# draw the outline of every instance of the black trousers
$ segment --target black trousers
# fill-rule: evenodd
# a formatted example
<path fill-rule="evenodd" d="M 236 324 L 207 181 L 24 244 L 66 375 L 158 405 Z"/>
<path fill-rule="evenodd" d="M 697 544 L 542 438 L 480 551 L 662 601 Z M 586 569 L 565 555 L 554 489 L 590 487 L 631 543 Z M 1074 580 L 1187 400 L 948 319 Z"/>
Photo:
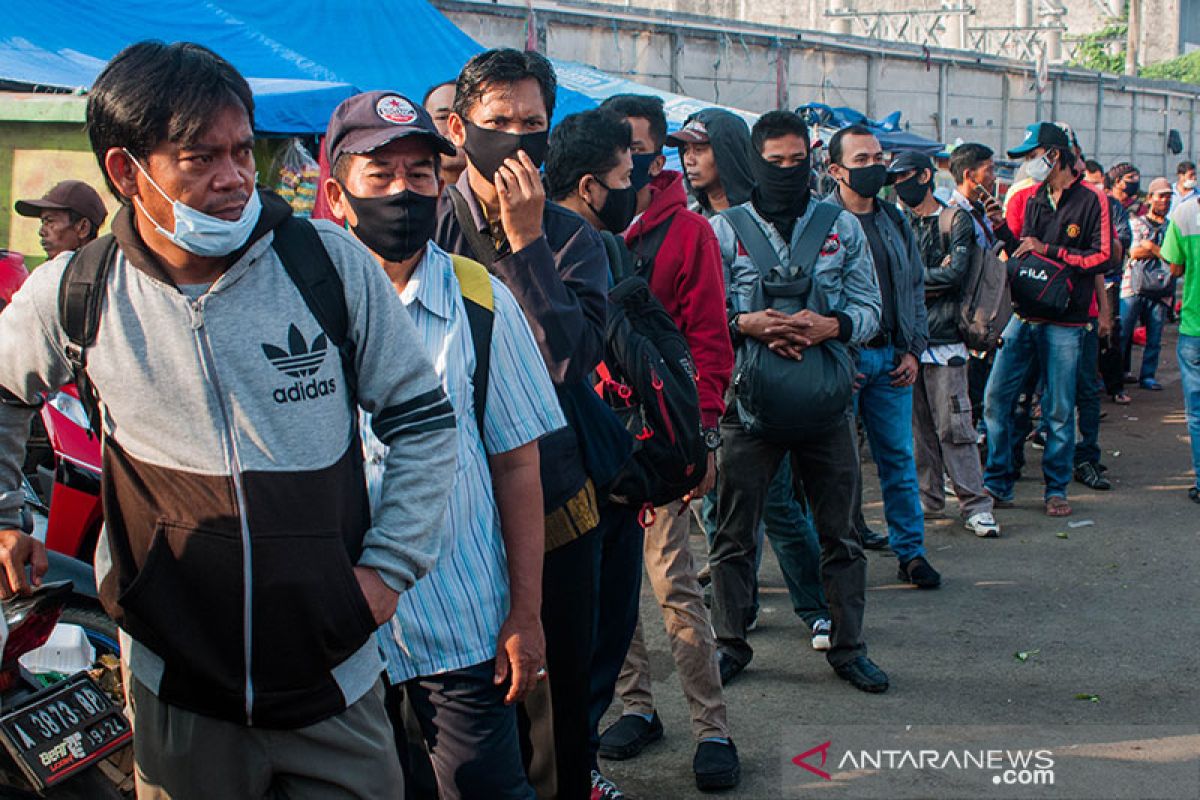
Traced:
<path fill-rule="evenodd" d="M 387 704 L 405 771 L 408 800 L 534 800 L 534 793 L 527 779 L 519 743 L 516 709 L 503 703 L 508 684 L 494 685 L 495 661 L 431 676 L 415 678 L 399 686 L 389 686 Z M 422 743 L 428 748 L 429 759 L 419 748 Z M 417 730 L 415 740 L 412 731 L 414 721 Z"/>
<path fill-rule="evenodd" d="M 746 639 L 756 583 L 756 533 L 764 512 L 768 488 L 782 458 L 790 456 L 795 492 L 807 498 L 821 546 L 821 578 L 832 621 L 832 646 L 826 657 L 835 667 L 867 653 L 862 631 L 864 613 L 867 561 L 859 535 L 852 525 L 854 486 L 859 474 L 859 462 L 850 416 L 832 426 L 824 437 L 799 445 L 780 444 L 746 433 L 733 409 L 721 420 L 722 445 L 718 478 L 718 524 L 710 555 L 713 594 L 712 617 L 719 649 L 745 664 L 754 654 Z"/>
<path fill-rule="evenodd" d="M 1112 396 L 1125 391 L 1123 382 L 1125 355 L 1122 349 L 1120 338 L 1121 322 L 1119 314 L 1120 304 L 1119 295 L 1120 281 L 1106 285 L 1108 300 L 1114 310 L 1113 315 L 1114 320 L 1113 331 L 1109 337 L 1100 340 L 1099 371 L 1104 384 L 1105 394 Z"/>
<path fill-rule="evenodd" d="M 591 792 L 591 770 L 589 704 L 591 693 L 590 669 L 595 637 L 596 567 L 602 542 L 601 530 L 596 529 L 545 554 L 543 572 L 542 622 L 546 641 L 548 680 L 518 710 L 521 744 L 529 778 L 540 800 L 587 800 Z"/>

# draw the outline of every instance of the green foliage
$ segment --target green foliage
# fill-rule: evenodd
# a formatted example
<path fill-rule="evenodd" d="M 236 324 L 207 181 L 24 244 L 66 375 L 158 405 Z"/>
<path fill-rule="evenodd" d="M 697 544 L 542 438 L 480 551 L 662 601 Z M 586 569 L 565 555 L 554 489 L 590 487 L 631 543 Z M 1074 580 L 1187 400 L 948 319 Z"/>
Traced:
<path fill-rule="evenodd" d="M 1141 69 L 1139 73 L 1141 77 L 1179 81 L 1196 84 L 1200 84 L 1200 51 L 1194 51 L 1185 55 L 1165 61 L 1149 65 Z"/>
<path fill-rule="evenodd" d="M 1092 33 L 1080 37 L 1078 52 L 1070 64 L 1075 67 L 1110 73 L 1120 73 L 1124 70 L 1125 62 L 1124 43 L 1128 33 L 1128 25 L 1125 19 L 1113 20 L 1105 27 Z"/>

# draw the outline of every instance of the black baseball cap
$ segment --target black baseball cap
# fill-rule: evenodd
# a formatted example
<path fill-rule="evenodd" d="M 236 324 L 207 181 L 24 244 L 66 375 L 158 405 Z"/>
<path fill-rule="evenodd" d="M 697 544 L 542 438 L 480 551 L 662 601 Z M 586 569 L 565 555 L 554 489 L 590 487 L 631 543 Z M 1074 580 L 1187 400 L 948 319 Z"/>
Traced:
<path fill-rule="evenodd" d="M 907 150 L 899 152 L 895 155 L 888 167 L 888 171 L 892 176 L 914 170 L 918 172 L 928 169 L 932 174 L 936 172 L 932 159 L 928 156 L 916 151 Z"/>
<path fill-rule="evenodd" d="M 102 225 L 107 213 L 104 203 L 98 193 L 86 182 L 75 180 L 64 180 L 55 185 L 40 199 L 16 200 L 15 209 L 20 216 L 39 218 L 45 210 L 58 210 L 73 211 L 92 223 L 94 231 Z"/>
<path fill-rule="evenodd" d="M 457 153 L 455 146 L 438 132 L 429 114 L 421 105 L 414 103 L 400 93 L 389 91 L 375 91 L 355 95 L 342 102 L 333 112 L 326 133 L 326 147 L 331 167 L 343 153 L 362 154 L 371 152 L 395 140 L 411 136 L 421 136 L 428 139 L 436 151 L 451 156 Z"/>
<path fill-rule="evenodd" d="M 1020 158 L 1040 147 L 1050 147 L 1071 148 L 1071 142 L 1066 131 L 1057 124 L 1050 122 L 1038 122 L 1028 126 L 1025 140 L 1016 147 L 1008 150 L 1008 156 L 1012 158 Z"/>

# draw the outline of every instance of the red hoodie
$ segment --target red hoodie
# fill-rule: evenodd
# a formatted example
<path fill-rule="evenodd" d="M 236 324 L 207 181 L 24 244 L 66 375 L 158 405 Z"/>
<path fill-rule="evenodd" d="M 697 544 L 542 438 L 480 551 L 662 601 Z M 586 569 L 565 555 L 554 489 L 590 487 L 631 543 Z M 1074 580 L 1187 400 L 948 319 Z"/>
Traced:
<path fill-rule="evenodd" d="M 656 255 L 650 282 L 651 291 L 664 306 L 688 342 L 698 370 L 698 389 L 703 425 L 707 428 L 716 428 L 724 408 L 724 396 L 730 382 L 735 359 L 727 324 L 723 269 L 719 245 L 712 228 L 704 217 L 687 209 L 681 172 L 664 171 L 651 182 L 651 199 L 649 207 L 624 235 L 631 248 L 643 234 L 671 218 L 669 231 Z"/>

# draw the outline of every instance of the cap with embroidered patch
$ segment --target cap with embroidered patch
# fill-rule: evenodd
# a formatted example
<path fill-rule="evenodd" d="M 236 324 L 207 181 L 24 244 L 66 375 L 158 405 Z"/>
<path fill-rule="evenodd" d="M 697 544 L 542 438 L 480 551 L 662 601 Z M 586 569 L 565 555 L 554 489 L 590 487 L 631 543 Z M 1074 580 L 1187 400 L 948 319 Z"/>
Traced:
<path fill-rule="evenodd" d="M 357 154 L 369 153 L 395 140 L 412 136 L 426 137 L 437 152 L 452 156 L 458 152 L 455 146 L 439 133 L 427 111 L 401 94 L 390 91 L 375 91 L 355 95 L 342 102 L 333 112 L 326 133 L 326 145 L 330 165 L 334 164 L 342 153 Z"/>
<path fill-rule="evenodd" d="M 691 143 L 709 143 L 709 136 L 705 124 L 701 120 L 692 118 L 681 129 L 667 136 L 665 141 L 667 146 L 676 147 Z"/>
<path fill-rule="evenodd" d="M 1009 157 L 1014 158 L 1022 157 L 1040 147 L 1054 147 L 1067 148 L 1071 146 L 1069 135 L 1061 126 L 1051 122 L 1038 122 L 1028 126 L 1025 140 L 1016 147 L 1008 150 Z"/>

